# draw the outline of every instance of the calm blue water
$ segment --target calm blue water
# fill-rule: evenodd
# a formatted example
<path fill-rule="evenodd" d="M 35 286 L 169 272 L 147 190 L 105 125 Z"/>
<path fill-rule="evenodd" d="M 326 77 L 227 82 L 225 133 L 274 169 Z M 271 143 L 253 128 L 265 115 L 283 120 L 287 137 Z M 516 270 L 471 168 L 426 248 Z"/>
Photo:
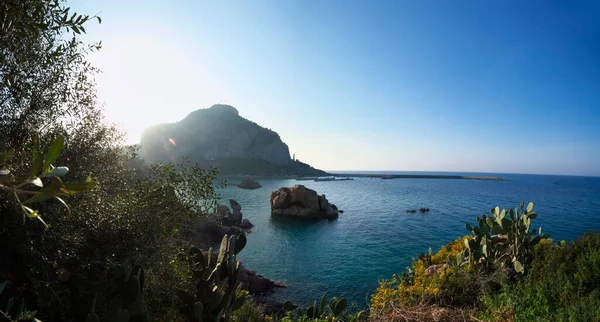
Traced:
<path fill-rule="evenodd" d="M 266 277 L 286 283 L 289 288 L 278 290 L 273 296 L 279 299 L 290 299 L 299 304 L 311 303 L 327 291 L 330 296 L 344 296 L 364 307 L 368 295 L 376 289 L 378 279 L 388 279 L 395 273 L 401 273 L 411 263 L 411 259 L 431 247 L 435 250 L 444 244 L 468 233 L 464 226 L 466 222 L 473 223 L 476 217 L 496 206 L 507 208 L 515 207 L 521 200 L 534 202 L 539 215 L 533 226 L 540 226 L 556 240 L 572 240 L 591 229 L 600 230 L 600 178 L 559 176 L 492 174 L 482 174 L 502 177 L 511 181 L 442 180 L 436 179 L 401 179 L 385 180 L 368 178 L 336 182 L 320 182 L 273 179 L 259 180 L 263 187 L 256 190 L 243 190 L 234 186 L 241 181 L 229 177 L 230 187 L 220 191 L 224 203 L 230 198 L 237 200 L 242 206 L 242 212 L 255 226 L 248 238 L 248 244 L 238 257 L 243 263 Z M 270 218 L 269 192 L 301 183 L 323 195 L 345 212 L 335 221 L 293 221 Z M 405 209 L 431 208 L 430 214 L 406 214 Z"/>

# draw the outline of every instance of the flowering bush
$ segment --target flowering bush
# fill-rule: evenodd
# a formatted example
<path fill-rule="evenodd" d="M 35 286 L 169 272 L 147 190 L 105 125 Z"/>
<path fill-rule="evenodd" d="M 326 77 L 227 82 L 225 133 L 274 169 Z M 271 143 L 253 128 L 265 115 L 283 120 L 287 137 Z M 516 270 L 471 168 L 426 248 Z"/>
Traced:
<path fill-rule="evenodd" d="M 418 259 L 413 259 L 412 267 L 408 269 L 402 276 L 394 275 L 391 280 L 387 280 L 379 281 L 379 285 L 375 293 L 371 297 L 371 308 L 377 311 L 383 311 L 393 303 L 393 305 L 409 305 L 433 299 L 439 296 L 447 283 L 451 281 L 456 268 L 447 266 L 448 255 L 455 255 L 464 251 L 465 247 L 464 239 L 471 237 L 462 237 L 445 245 L 434 255 L 430 249 L 429 254 L 421 254 Z M 468 266 L 464 269 L 468 270 L 472 268 Z"/>

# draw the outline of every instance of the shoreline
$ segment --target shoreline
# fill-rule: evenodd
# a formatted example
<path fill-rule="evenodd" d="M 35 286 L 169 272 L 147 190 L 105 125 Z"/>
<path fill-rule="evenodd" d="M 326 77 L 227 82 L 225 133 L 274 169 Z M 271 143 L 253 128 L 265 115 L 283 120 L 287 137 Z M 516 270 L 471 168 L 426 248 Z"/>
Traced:
<path fill-rule="evenodd" d="M 491 176 L 477 176 L 455 175 L 439 175 L 417 174 L 366 174 L 354 173 L 350 174 L 346 173 L 327 173 L 326 175 L 318 176 L 281 175 L 248 175 L 240 174 L 234 175 L 230 174 L 226 175 L 219 175 L 223 178 L 242 178 L 265 179 L 292 179 L 313 180 L 316 178 L 333 177 L 356 178 L 377 178 L 385 180 L 394 179 L 452 179 L 471 180 L 494 181 L 506 181 L 508 180 L 501 177 Z M 344 180 L 335 180 L 339 182 Z"/>

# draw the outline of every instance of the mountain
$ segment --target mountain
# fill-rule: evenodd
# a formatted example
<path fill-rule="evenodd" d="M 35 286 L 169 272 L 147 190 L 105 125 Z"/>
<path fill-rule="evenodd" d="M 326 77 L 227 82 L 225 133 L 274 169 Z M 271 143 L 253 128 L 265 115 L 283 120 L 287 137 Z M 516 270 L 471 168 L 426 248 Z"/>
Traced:
<path fill-rule="evenodd" d="M 262 127 L 255 123 L 240 116 L 238 111 L 233 106 L 218 104 L 206 109 L 198 109 L 179 122 L 155 125 L 148 128 L 142 133 L 140 155 L 146 160 L 152 162 L 172 162 L 177 161 L 184 157 L 203 166 L 218 166 L 221 174 L 268 175 L 299 175 L 312 176 L 325 175 L 326 173 L 299 161 L 290 158 L 289 148 L 276 132 Z"/>

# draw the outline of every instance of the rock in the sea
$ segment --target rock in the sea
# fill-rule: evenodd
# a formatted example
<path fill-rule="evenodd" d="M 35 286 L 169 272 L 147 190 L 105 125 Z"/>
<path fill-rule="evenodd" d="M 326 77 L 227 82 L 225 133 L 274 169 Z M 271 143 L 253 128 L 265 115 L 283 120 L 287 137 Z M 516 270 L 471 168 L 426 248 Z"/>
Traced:
<path fill-rule="evenodd" d="M 206 245 L 213 245 L 219 243 L 223 237 L 226 233 L 223 227 L 213 221 L 205 219 L 206 220 L 202 220 L 196 225 L 194 234 L 193 239 L 197 244 Z"/>
<path fill-rule="evenodd" d="M 233 199 L 229 199 L 230 204 L 231 206 L 232 212 L 229 218 L 229 222 L 234 225 L 241 223 L 243 215 L 241 212 L 241 205 Z"/>
<path fill-rule="evenodd" d="M 214 219 L 224 225 L 230 226 L 235 225 L 239 225 L 242 221 L 243 215 L 241 211 L 241 205 L 233 199 L 229 200 L 231 207 L 231 211 L 227 206 L 223 205 L 218 205 L 213 215 Z"/>
<path fill-rule="evenodd" d="M 279 190 L 271 192 L 270 201 L 272 215 L 276 216 L 307 219 L 316 218 L 334 219 L 338 218 L 338 210 L 336 206 L 329 203 L 324 194 L 319 196 L 316 191 L 309 189 L 302 185 L 295 185 L 294 187 L 288 188 L 280 188 Z"/>
<path fill-rule="evenodd" d="M 218 204 L 220 205 L 217 205 L 214 215 L 218 218 L 222 220 L 223 220 L 230 217 L 231 216 L 231 212 L 227 206 Z"/>
<path fill-rule="evenodd" d="M 240 262 L 240 268 L 238 272 L 237 278 L 237 282 L 246 285 L 248 292 L 253 295 L 263 295 L 273 291 L 277 288 L 284 288 L 288 287 L 285 284 L 275 281 L 269 279 L 257 273 L 253 270 L 247 268 Z M 218 257 L 217 253 L 213 251 L 211 262 L 216 262 Z M 203 251 L 204 255 L 207 256 L 207 253 Z"/>
<path fill-rule="evenodd" d="M 240 224 L 236 225 L 240 228 L 245 229 L 249 229 L 253 227 L 254 225 L 247 219 L 243 219 Z"/>
<path fill-rule="evenodd" d="M 252 189 L 250 190 L 261 188 L 261 186 L 257 181 L 250 179 L 246 179 L 236 186 L 242 189 Z"/>

